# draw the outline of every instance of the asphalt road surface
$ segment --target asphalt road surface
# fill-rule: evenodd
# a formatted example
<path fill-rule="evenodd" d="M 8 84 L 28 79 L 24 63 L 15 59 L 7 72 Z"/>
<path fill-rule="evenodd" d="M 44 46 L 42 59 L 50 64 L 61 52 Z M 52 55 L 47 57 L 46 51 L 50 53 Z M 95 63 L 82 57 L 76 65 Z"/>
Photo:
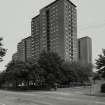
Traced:
<path fill-rule="evenodd" d="M 30 92 L 18 92 L 4 91 L 0 90 L 0 105 L 105 105 L 105 97 L 94 96 L 90 96 L 83 93 L 85 92 L 89 92 L 89 88 L 85 88 L 83 87 L 81 88 L 73 88 L 59 89 L 56 91 L 44 91 L 34 92 L 36 91 Z"/>

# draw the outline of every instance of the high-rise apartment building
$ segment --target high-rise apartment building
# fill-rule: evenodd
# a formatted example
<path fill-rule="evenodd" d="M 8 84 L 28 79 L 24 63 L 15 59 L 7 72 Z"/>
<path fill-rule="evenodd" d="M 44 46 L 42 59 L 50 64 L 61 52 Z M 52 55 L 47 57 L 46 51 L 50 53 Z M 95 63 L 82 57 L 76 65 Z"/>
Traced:
<path fill-rule="evenodd" d="M 18 60 L 18 56 L 17 52 L 13 54 L 12 59 L 13 61 L 17 61 Z"/>
<path fill-rule="evenodd" d="M 33 42 L 32 40 L 33 53 L 33 57 L 38 54 L 35 53 L 38 51 L 39 47 L 35 46 L 37 45 L 39 46 L 40 44 L 40 52 L 44 50 L 46 51 L 50 51 L 57 52 L 62 58 L 63 59 L 67 61 L 77 61 L 78 57 L 77 44 L 77 12 L 76 7 L 71 1 L 67 0 L 56 0 L 56 1 L 45 7 L 40 10 L 40 15 L 32 19 L 32 36 Z M 41 38 L 39 39 L 37 40 L 37 38 Z M 38 42 L 37 41 L 40 41 L 40 43 Z M 36 38 L 33 37 L 38 37 Z"/>
<path fill-rule="evenodd" d="M 21 61 L 25 62 L 31 59 L 32 58 L 32 54 L 31 45 L 32 42 L 31 39 L 32 41 L 31 36 L 30 36 L 24 39 L 19 43 L 18 44 L 17 52 L 18 56 L 18 60 Z"/>
<path fill-rule="evenodd" d="M 25 62 L 26 60 L 26 46 L 25 48 L 26 44 L 25 39 L 22 40 L 22 41 L 18 43 L 17 50 L 18 56 L 18 60 L 21 61 Z"/>
<path fill-rule="evenodd" d="M 79 39 L 78 40 L 78 51 L 79 49 L 78 53 L 79 61 L 83 64 L 92 64 L 92 41 L 90 37 L 87 36 Z"/>
<path fill-rule="evenodd" d="M 25 39 L 26 44 L 25 42 L 26 52 L 26 61 L 30 61 L 32 58 L 32 37 L 30 36 Z"/>
<path fill-rule="evenodd" d="M 38 59 L 40 54 L 40 15 L 37 16 L 33 18 L 32 17 L 31 25 L 31 29 L 32 43 L 32 58 L 34 62 L 37 62 Z"/>

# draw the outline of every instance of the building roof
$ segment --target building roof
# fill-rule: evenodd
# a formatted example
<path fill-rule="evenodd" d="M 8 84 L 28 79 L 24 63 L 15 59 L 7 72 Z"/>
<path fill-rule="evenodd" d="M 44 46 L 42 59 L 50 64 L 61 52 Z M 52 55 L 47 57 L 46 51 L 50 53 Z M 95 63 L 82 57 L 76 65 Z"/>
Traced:
<path fill-rule="evenodd" d="M 53 2 L 42 8 L 41 10 L 45 8 L 47 8 L 51 6 L 57 2 L 61 0 L 57 0 Z M 76 5 L 69 0 L 66 0 L 73 5 L 74 7 L 78 7 Z M 65 0 L 63 0 L 63 1 L 64 1 Z"/>
<path fill-rule="evenodd" d="M 29 36 L 25 38 L 25 40 L 28 39 L 32 38 L 30 37 L 32 36 Z"/>
<path fill-rule="evenodd" d="M 83 37 L 79 38 L 79 40 L 82 39 L 92 39 L 88 36 Z"/>
<path fill-rule="evenodd" d="M 36 19 L 37 17 L 38 19 L 40 15 L 38 15 L 34 17 L 33 16 L 32 20 Z"/>
<path fill-rule="evenodd" d="M 61 1 L 59 0 L 55 0 L 55 1 L 42 8 L 41 10 L 45 8 L 47 8 L 51 6 L 57 2 L 57 1 Z M 66 0 L 73 5 L 74 7 L 78 7 L 76 5 L 69 0 Z M 31 19 L 33 20 L 37 18 L 39 18 L 40 14 L 36 16 Z M 63 1 L 64 1 L 65 0 L 63 0 Z"/>
<path fill-rule="evenodd" d="M 78 7 L 76 5 L 69 0 L 66 1 L 70 2 L 74 7 Z"/>

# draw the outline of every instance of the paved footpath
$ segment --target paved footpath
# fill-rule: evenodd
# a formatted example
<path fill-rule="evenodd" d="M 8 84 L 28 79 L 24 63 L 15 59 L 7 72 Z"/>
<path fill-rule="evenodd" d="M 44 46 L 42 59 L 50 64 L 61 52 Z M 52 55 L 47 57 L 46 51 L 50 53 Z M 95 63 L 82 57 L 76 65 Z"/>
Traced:
<path fill-rule="evenodd" d="M 0 94 L 0 105 L 105 105 L 105 97 L 95 96 L 93 96 L 85 95 L 85 91 L 87 93 L 89 92 L 89 88 L 79 87 L 81 88 L 73 88 L 59 89 L 56 91 L 47 91 L 33 92 L 35 91 L 31 92 L 19 92 L 3 91 L 1 89 Z"/>

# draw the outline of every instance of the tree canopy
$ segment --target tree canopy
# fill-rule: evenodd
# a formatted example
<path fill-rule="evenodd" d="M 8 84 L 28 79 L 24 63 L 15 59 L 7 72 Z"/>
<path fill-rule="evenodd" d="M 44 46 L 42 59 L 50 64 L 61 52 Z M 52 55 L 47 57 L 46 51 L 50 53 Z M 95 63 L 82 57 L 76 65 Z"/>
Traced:
<path fill-rule="evenodd" d="M 4 57 L 6 53 L 6 49 L 4 48 L 3 47 L 2 40 L 4 39 L 0 38 L 0 62 L 3 61 L 3 57 Z"/>
<path fill-rule="evenodd" d="M 0 75 L 0 83 L 5 84 L 5 83 L 9 85 L 12 84 L 12 86 L 16 88 L 17 87 L 22 86 L 31 87 L 29 86 L 38 87 L 53 88 L 55 84 L 58 84 L 60 86 L 72 86 L 70 85 L 74 82 L 78 82 L 83 84 L 85 82 L 89 82 L 89 78 L 91 71 L 91 67 L 88 65 L 83 65 L 76 62 L 66 62 L 63 60 L 61 58 L 57 53 L 53 52 L 45 52 L 45 51 L 41 53 L 38 61 L 36 65 L 36 63 L 29 62 L 13 61 L 12 61 L 7 65 L 7 69 L 3 72 Z"/>
<path fill-rule="evenodd" d="M 105 49 L 102 49 L 102 54 L 99 55 L 97 61 L 96 59 L 97 70 L 98 68 L 98 72 L 104 79 L 105 77 Z"/>

